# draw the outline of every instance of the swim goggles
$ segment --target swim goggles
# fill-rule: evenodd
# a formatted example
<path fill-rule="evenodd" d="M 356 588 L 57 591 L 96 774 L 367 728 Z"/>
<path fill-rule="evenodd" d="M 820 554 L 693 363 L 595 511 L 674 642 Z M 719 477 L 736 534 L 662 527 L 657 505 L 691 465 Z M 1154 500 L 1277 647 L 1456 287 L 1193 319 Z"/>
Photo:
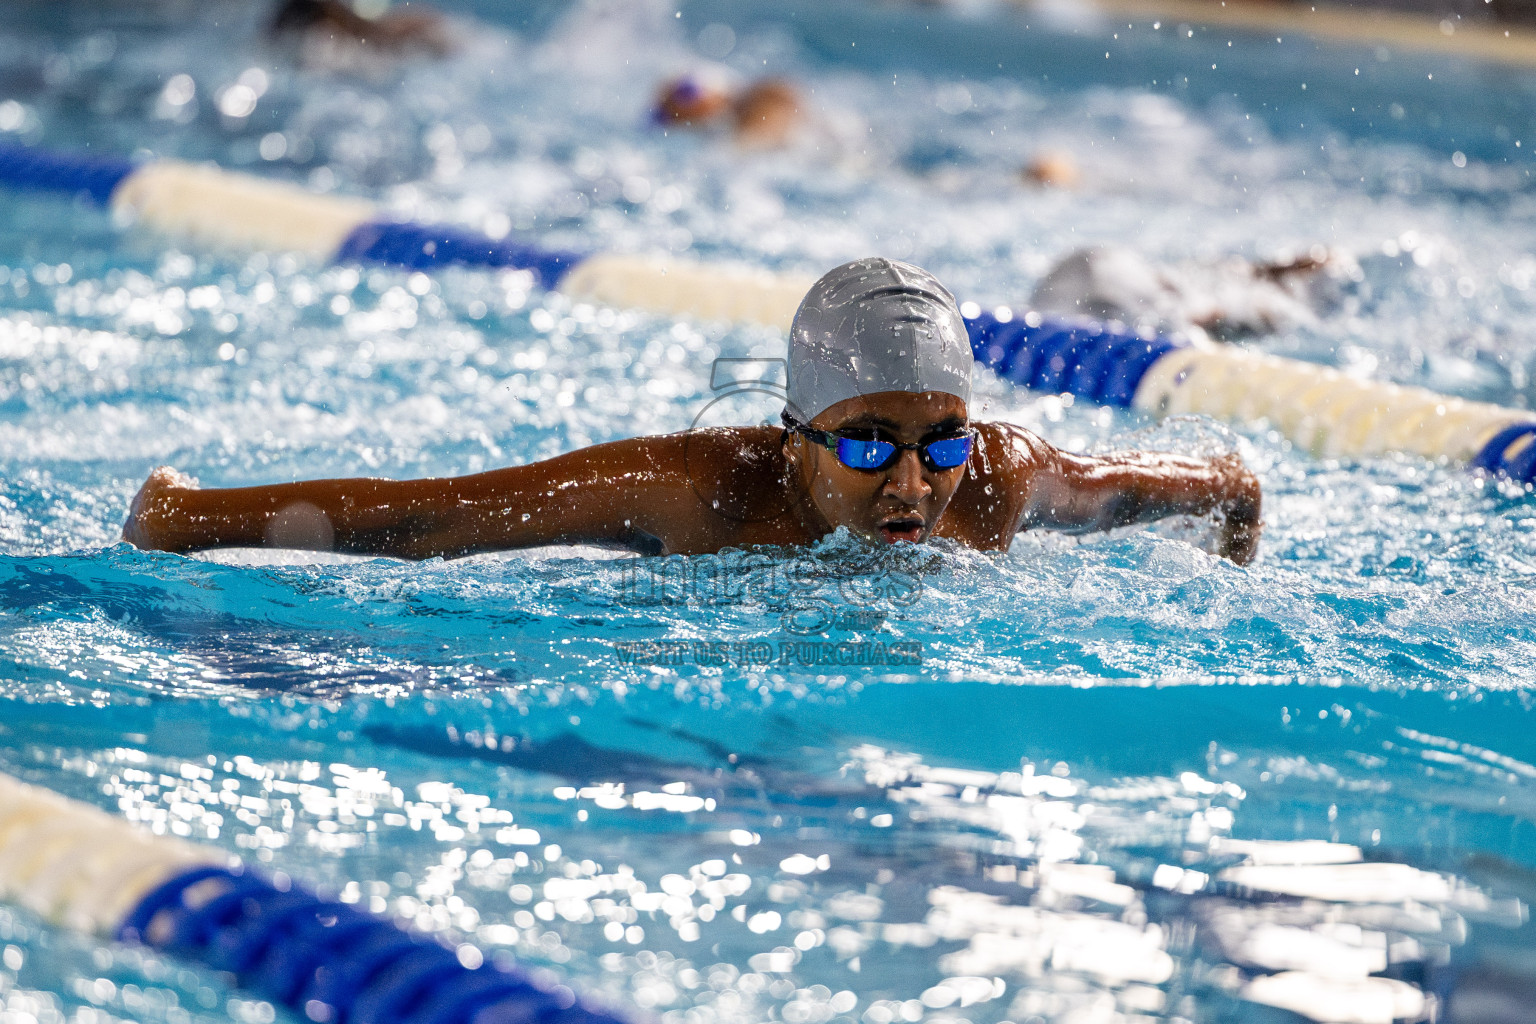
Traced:
<path fill-rule="evenodd" d="M 844 466 L 856 470 L 874 472 L 886 470 L 896 463 L 902 451 L 917 451 L 924 466 L 931 471 L 943 471 L 963 466 L 968 460 L 972 446 L 972 436 L 969 430 L 913 443 L 904 443 L 890 440 L 873 430 L 828 432 L 809 427 L 784 415 L 785 428 L 831 451 Z"/>

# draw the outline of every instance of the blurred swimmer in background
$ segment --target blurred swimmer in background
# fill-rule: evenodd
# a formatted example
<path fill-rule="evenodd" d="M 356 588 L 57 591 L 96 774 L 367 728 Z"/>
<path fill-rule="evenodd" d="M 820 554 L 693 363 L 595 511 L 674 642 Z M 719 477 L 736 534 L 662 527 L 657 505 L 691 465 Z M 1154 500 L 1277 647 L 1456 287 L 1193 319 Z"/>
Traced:
<path fill-rule="evenodd" d="M 268 26 L 268 34 L 273 40 L 297 45 L 301 62 L 310 67 L 347 71 L 376 71 L 396 59 L 415 56 L 444 57 L 458 49 L 445 18 L 431 8 L 419 5 L 411 11 L 387 10 L 368 18 L 343 0 L 281 0 Z"/>
<path fill-rule="evenodd" d="M 665 81 L 659 89 L 651 111 L 652 122 L 664 129 L 680 128 L 728 137 L 744 152 L 761 154 L 789 152 L 856 173 L 867 172 L 872 167 L 865 123 L 850 111 L 814 102 L 806 90 L 783 78 L 767 77 L 742 85 L 727 68 L 706 66 Z"/>
<path fill-rule="evenodd" d="M 1302 255 L 1258 263 L 1232 255 L 1214 263 L 1154 264 L 1135 251 L 1121 246 L 1098 246 L 1073 251 L 1053 265 L 1030 296 L 1029 308 L 1047 315 L 1080 315 L 1170 333 L 1230 340 L 1316 326 L 1320 317 L 1337 311 L 1347 304 L 1349 285 L 1362 279 L 1359 265 L 1349 255 L 1317 245 Z"/>
<path fill-rule="evenodd" d="M 728 130 L 740 144 L 747 148 L 770 149 L 784 148 L 805 130 L 808 121 L 804 101 L 795 86 L 783 79 L 765 78 L 743 87 L 734 87 L 726 73 L 704 68 L 678 77 L 663 83 L 653 109 L 653 120 L 660 125 L 702 130 Z"/>
<path fill-rule="evenodd" d="M 1242 564 L 1255 557 L 1261 531 L 1259 482 L 1235 454 L 1209 459 L 1143 451 L 1084 457 L 1061 451 L 1026 429 L 1005 423 L 972 423 L 970 409 L 973 356 L 966 326 L 951 294 L 926 271 L 891 259 L 869 258 L 839 266 L 813 284 L 797 311 L 790 334 L 787 399 L 780 426 L 714 428 L 604 443 L 534 463 L 451 479 L 341 479 L 207 490 L 166 466 L 153 471 L 133 501 L 123 538 L 141 548 L 183 552 L 227 546 L 297 548 L 417 559 L 558 544 L 614 545 L 650 555 L 711 553 L 727 548 L 806 545 L 842 528 L 871 544 L 921 543 L 937 537 L 989 552 L 1008 550 L 1017 532 L 1042 528 L 1086 533 L 1179 515 L 1214 515 L 1219 529 L 1218 553 Z"/>
<path fill-rule="evenodd" d="M 1028 184 L 1042 187 L 1076 189 L 1082 182 L 1082 173 L 1075 159 L 1068 153 L 1058 150 L 1045 150 L 1033 155 L 1021 170 L 1021 177 Z"/>

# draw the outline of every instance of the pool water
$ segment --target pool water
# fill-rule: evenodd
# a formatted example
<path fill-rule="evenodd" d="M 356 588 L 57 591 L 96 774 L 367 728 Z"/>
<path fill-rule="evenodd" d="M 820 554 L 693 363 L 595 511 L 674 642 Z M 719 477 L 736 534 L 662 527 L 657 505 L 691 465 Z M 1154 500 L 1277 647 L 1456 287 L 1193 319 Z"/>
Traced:
<path fill-rule="evenodd" d="M 1315 1019 L 1348 1019 L 1332 982 L 1374 974 L 1403 1017 L 1528 1003 L 1536 874 L 1535 505 L 1520 489 L 1413 458 L 1320 462 L 1269 432 L 1192 419 L 1161 422 L 1016 390 L 979 372 L 977 405 L 1072 449 L 1240 450 L 1266 486 L 1263 557 L 1245 569 L 1209 556 L 1210 526 L 1195 521 L 1091 537 L 1023 535 L 1003 557 L 945 547 L 875 553 L 842 535 L 803 551 L 642 560 L 578 548 L 415 564 L 278 552 L 142 553 L 117 542 L 128 500 L 151 467 L 169 462 L 214 487 L 322 476 L 464 474 L 717 416 L 714 360 L 780 357 L 777 333 L 576 305 L 514 273 L 416 274 L 177 246 L 79 205 L 6 195 L 0 225 L 0 768 L 176 834 L 205 840 L 482 951 L 555 968 L 578 986 L 682 1024 L 1288 1019 L 1248 997 L 1275 971 L 1299 974 Z M 1271 350 L 1486 400 L 1529 405 L 1535 271 L 1527 72 L 1392 51 L 971 5 L 955 13 L 876 5 L 695 4 L 461 5 L 462 57 L 349 76 L 294 68 L 244 5 L 16 9 L 0 34 L 0 133 L 57 148 L 196 159 L 381 201 L 400 213 L 590 249 L 660 250 L 810 273 L 870 252 L 918 261 L 978 303 L 1020 303 L 1055 259 L 1076 246 L 1113 240 L 1169 262 L 1275 257 L 1325 243 L 1356 255 L 1363 275 L 1319 325 L 1262 341 Z M 8 1024 L 272 1020 L 282 1012 L 169 961 L 67 935 L 0 906 L 0 1018 Z M 816 148 L 748 157 L 721 140 L 660 134 L 645 123 L 653 83 L 702 59 L 801 81 L 823 122 Z M 1244 858 L 1283 859 L 1291 839 L 1325 862 L 1360 853 L 1383 882 L 1331 896 L 1255 897 L 1221 873 Z M 1025 188 L 1017 169 L 1044 150 L 1069 152 L 1085 171 L 1077 192 Z M 727 408 L 748 417 L 778 412 L 750 388 Z"/>

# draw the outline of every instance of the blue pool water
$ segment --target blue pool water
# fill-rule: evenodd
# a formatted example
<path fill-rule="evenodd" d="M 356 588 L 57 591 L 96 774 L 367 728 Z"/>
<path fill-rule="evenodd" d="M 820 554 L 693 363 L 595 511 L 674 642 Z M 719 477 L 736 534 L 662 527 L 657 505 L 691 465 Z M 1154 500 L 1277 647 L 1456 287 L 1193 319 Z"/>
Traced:
<path fill-rule="evenodd" d="M 1530 990 L 1533 938 L 1522 903 L 1536 897 L 1536 713 L 1532 710 L 1536 505 L 1518 489 L 1414 458 L 1319 462 L 1270 433 L 1190 419 L 1160 424 L 977 380 L 983 415 L 1023 423 L 1069 449 L 1240 450 L 1266 486 L 1264 554 L 1246 569 L 1209 557 L 1199 522 L 1093 537 L 1025 536 L 998 558 L 945 547 L 879 555 L 836 537 L 809 551 L 644 561 L 570 548 L 416 564 L 250 551 L 183 557 L 138 552 L 116 542 L 128 500 L 151 466 L 169 462 L 214 487 L 329 475 L 468 473 L 636 434 L 685 429 L 710 403 L 713 359 L 779 355 L 777 334 L 573 305 L 512 273 L 419 275 L 175 246 L 82 206 L 8 195 L 0 210 L 0 768 L 169 831 L 211 842 L 483 950 L 557 968 L 582 986 L 685 1024 L 1285 1019 L 1239 997 L 1254 978 L 1382 953 L 1377 973 L 1461 1010 Z M 1078 245 L 1116 240 L 1173 263 L 1335 246 L 1357 256 L 1363 277 L 1322 324 L 1265 341 L 1270 349 L 1509 405 L 1529 405 L 1536 310 L 1527 72 L 1381 49 L 999 10 L 827 5 L 751 8 L 704 1 L 682 5 L 462 6 L 464 56 L 360 77 L 297 70 L 255 38 L 252 12 L 213 4 L 192 22 L 136 7 L 17 8 L 0 31 L 0 132 L 64 149 L 199 159 L 383 201 L 400 212 L 591 249 L 662 250 L 810 272 L 871 251 L 918 261 L 975 301 L 1020 303 L 1056 256 Z M 170 962 L 72 937 L 0 906 L 0 1018 L 8 1024 L 223 1021 L 270 1024 L 274 1009 Z M 826 126 L 821 151 L 748 158 L 717 141 L 662 136 L 644 123 L 651 85 L 703 51 L 742 73 L 791 74 L 812 91 Z M 1252 840 L 1353 844 L 1394 881 L 1346 900 L 1252 899 L 1219 878 Z M 1070 152 L 1085 169 L 1078 192 L 1028 190 L 1016 170 L 1045 149 Z"/>

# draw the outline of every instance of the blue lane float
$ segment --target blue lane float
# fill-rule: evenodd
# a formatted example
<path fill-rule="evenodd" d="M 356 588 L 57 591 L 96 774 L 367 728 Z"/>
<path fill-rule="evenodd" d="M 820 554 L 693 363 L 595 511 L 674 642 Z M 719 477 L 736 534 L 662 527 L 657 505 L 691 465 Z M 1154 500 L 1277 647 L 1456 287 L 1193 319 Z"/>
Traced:
<path fill-rule="evenodd" d="M 144 943 L 174 956 L 232 974 L 242 988 L 284 1006 L 316 1024 L 627 1024 L 628 1018 L 589 1004 L 564 985 L 541 983 L 533 974 L 519 969 L 487 964 L 467 965 L 458 953 L 429 937 L 404 931 L 392 922 L 239 867 L 201 866 L 174 876 L 144 896 L 118 931 L 119 940 Z"/>
<path fill-rule="evenodd" d="M 542 288 L 557 288 L 565 274 L 585 258 L 585 254 L 552 250 L 506 240 L 496 240 L 476 232 L 456 228 L 403 222 L 379 221 L 360 225 L 344 242 L 333 258 L 337 262 L 367 262 L 424 270 L 450 265 L 529 270 Z"/>
<path fill-rule="evenodd" d="M 1536 422 L 1514 424 L 1501 430 L 1492 437 L 1469 463 L 1471 467 L 1527 483 L 1536 482 Z"/>
<path fill-rule="evenodd" d="M 646 256 L 575 253 L 547 247 L 534 240 L 493 238 L 469 229 L 393 220 L 367 200 L 310 193 L 298 186 L 165 159 L 140 163 L 0 146 L 0 186 L 83 196 L 148 227 L 214 246 L 289 250 L 332 262 L 364 262 L 422 270 L 456 266 L 526 271 L 540 285 L 587 301 L 701 318 L 758 322 L 786 329 L 812 278 Z M 1353 458 L 1400 452 L 1455 461 L 1527 484 L 1536 483 L 1536 413 L 1343 375 L 1336 370 L 1234 346 L 1207 346 L 1138 333 L 1119 324 L 981 311 L 967 303 L 967 324 L 978 361 L 1018 386 L 1158 415 L 1194 413 L 1276 428 L 1299 446 L 1320 456 Z"/>
<path fill-rule="evenodd" d="M 45 191 L 84 196 L 100 206 L 108 206 L 115 191 L 136 169 L 136 164 L 124 159 L 79 157 L 19 146 L 0 146 L 0 182 L 14 190 Z"/>
<path fill-rule="evenodd" d="M 1124 408 L 1131 406 L 1143 377 L 1158 359 L 1186 345 L 1163 336 L 1148 336 L 1111 324 L 1085 319 L 1050 319 L 1031 316 L 1000 319 L 997 314 L 984 313 L 965 319 L 976 359 L 1000 376 L 1023 387 L 1054 393 L 1066 393 L 1102 404 Z"/>

